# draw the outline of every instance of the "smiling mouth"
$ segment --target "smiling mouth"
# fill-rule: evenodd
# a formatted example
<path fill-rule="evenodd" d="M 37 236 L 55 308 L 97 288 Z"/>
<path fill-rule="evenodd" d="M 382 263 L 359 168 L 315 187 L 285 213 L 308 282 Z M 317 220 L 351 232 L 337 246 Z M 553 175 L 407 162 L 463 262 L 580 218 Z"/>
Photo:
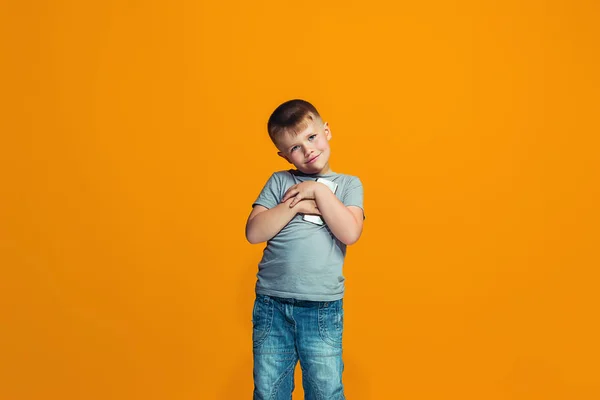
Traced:
<path fill-rule="evenodd" d="M 316 156 L 311 159 L 307 162 L 309 164 L 314 162 L 320 155 L 320 154 Z"/>

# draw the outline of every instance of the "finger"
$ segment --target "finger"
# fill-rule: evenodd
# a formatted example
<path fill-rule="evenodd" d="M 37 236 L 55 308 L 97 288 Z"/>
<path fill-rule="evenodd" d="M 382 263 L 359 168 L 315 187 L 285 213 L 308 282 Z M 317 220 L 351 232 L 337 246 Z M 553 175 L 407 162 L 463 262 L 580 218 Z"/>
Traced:
<path fill-rule="evenodd" d="M 290 204 L 290 208 L 291 207 L 295 206 L 298 202 L 302 200 L 300 195 L 297 195 L 292 201 Z"/>
<path fill-rule="evenodd" d="M 298 189 L 297 188 L 297 185 L 294 185 L 290 186 L 287 190 L 287 192 L 294 190 Z"/>
<path fill-rule="evenodd" d="M 293 192 L 288 193 L 284 198 L 286 201 L 298 195 L 298 192 L 297 191 L 293 191 Z"/>
<path fill-rule="evenodd" d="M 284 195 L 282 202 L 284 202 L 290 198 L 296 195 L 299 192 L 295 189 L 291 189 L 291 187 Z"/>

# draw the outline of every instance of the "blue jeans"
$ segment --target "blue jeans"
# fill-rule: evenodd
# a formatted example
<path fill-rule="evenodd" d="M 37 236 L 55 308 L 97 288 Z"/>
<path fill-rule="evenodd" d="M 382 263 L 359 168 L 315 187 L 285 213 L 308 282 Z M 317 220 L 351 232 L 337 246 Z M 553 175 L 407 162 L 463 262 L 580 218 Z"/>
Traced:
<path fill-rule="evenodd" d="M 261 295 L 256 295 L 253 312 L 254 395 L 254 400 L 291 400 L 294 387 L 294 371 L 296 364 L 300 361 L 305 400 L 345 400 L 341 375 L 344 368 L 342 357 L 343 305 L 343 300 L 326 302 L 294 300 Z"/>

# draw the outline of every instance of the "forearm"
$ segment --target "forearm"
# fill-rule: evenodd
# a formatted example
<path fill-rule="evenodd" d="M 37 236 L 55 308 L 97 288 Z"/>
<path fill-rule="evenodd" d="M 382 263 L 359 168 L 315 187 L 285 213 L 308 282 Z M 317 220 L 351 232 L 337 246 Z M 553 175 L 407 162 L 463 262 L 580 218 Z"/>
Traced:
<path fill-rule="evenodd" d="M 265 211 L 261 212 L 248 221 L 246 227 L 246 237 L 249 242 L 253 244 L 264 242 L 270 240 L 286 226 L 297 213 L 297 209 L 291 208 L 289 207 L 290 199 L 284 203 L 281 203 L 274 207 Z"/>
<path fill-rule="evenodd" d="M 315 199 L 321 216 L 329 228 L 336 238 L 346 245 L 350 245 L 356 242 L 359 238 L 362 232 L 362 221 L 357 221 L 354 215 L 326 186 L 315 192 Z"/>

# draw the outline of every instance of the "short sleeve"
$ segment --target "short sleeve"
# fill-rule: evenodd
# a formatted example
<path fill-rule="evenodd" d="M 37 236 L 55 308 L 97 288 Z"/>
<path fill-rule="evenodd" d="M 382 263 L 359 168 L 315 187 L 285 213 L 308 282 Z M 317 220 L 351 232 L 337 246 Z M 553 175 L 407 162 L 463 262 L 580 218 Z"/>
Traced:
<path fill-rule="evenodd" d="M 280 198 L 280 183 L 278 178 L 276 174 L 273 174 L 266 183 L 258 197 L 252 206 L 259 205 L 269 209 L 273 208 L 279 204 Z"/>
<path fill-rule="evenodd" d="M 344 192 L 341 200 L 344 205 L 349 206 L 355 206 L 359 207 L 364 210 L 363 201 L 363 187 L 362 183 L 358 177 L 352 177 L 352 179 L 349 183 Z"/>

